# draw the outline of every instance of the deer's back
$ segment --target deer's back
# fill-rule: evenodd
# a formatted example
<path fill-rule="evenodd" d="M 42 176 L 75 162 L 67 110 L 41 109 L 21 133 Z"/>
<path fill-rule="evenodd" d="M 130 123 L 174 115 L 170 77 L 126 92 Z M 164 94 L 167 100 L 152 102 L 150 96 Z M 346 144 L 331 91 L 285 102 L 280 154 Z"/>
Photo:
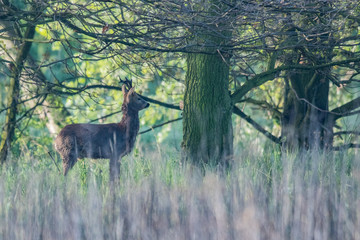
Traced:
<path fill-rule="evenodd" d="M 72 154 L 75 152 L 78 158 L 88 157 L 91 158 L 110 158 L 113 154 L 120 155 L 125 149 L 125 130 L 118 124 L 112 123 L 114 124 L 73 124 L 65 126 L 60 132 L 55 141 L 55 148 L 61 155 Z"/>

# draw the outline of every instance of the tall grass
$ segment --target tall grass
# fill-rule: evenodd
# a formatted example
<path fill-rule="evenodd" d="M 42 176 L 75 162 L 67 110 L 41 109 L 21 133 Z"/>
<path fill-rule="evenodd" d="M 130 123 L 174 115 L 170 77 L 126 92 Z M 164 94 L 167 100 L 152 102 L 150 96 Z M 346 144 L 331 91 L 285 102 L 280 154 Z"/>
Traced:
<path fill-rule="evenodd" d="M 97 162 L 90 160 L 79 162 L 66 178 L 60 175 L 47 156 L 41 158 L 27 157 L 3 167 L 0 177 L 0 239 L 191 239 L 360 239 L 360 161 L 359 156 L 342 153 L 330 154 L 310 153 L 291 155 L 268 152 L 259 157 L 250 150 L 237 155 L 232 170 L 225 174 L 219 174 L 214 170 L 206 169 L 205 174 L 189 164 L 181 163 L 179 154 L 149 153 L 144 156 L 130 156 L 123 159 L 120 183 L 114 194 L 109 194 L 108 181 L 108 166 L 106 161 Z"/>

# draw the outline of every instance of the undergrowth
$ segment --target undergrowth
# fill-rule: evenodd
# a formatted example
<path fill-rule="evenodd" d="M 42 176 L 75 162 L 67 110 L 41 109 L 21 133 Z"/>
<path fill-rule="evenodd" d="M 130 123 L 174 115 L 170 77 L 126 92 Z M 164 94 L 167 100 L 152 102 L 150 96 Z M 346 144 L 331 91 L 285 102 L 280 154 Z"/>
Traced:
<path fill-rule="evenodd" d="M 126 157 L 122 161 L 120 182 L 114 193 L 110 193 L 108 185 L 108 162 L 104 160 L 93 160 L 87 159 L 79 161 L 66 177 L 62 176 L 49 155 L 35 156 L 24 153 L 20 159 L 12 159 L 2 167 L 0 177 L 0 239 L 205 239 L 360 239 L 360 159 L 356 153 L 318 153 L 288 154 L 270 151 L 258 156 L 250 149 L 236 156 L 232 169 L 224 174 L 212 169 L 201 170 L 181 161 L 180 153 L 154 153 L 138 154 Z"/>

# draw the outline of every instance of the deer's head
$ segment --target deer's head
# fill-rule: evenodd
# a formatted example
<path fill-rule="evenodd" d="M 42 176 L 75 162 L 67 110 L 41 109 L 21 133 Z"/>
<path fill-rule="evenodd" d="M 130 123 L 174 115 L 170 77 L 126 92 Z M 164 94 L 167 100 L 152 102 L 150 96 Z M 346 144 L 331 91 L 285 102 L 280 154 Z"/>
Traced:
<path fill-rule="evenodd" d="M 140 96 L 135 92 L 135 89 L 132 85 L 131 81 L 130 81 L 126 79 L 126 81 L 120 81 L 124 83 L 122 86 L 122 90 L 124 95 L 124 100 L 123 105 L 127 105 L 127 109 L 135 111 L 139 111 L 145 108 L 149 107 L 150 104 L 146 101 Z"/>

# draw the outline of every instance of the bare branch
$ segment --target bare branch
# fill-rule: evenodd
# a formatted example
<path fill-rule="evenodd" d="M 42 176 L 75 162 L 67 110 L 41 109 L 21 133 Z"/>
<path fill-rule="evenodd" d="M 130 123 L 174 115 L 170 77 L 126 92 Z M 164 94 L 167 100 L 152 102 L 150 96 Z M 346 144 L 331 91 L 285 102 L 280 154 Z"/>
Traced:
<path fill-rule="evenodd" d="M 89 123 L 91 123 L 95 122 L 99 120 L 102 120 L 108 117 L 112 116 L 121 112 L 123 111 L 121 110 L 117 111 L 116 111 L 106 115 L 100 117 L 96 119 L 90 120 Z"/>
<path fill-rule="evenodd" d="M 331 67 L 353 62 L 360 62 L 360 57 L 358 58 L 354 58 L 322 64 L 314 66 L 297 64 L 299 65 L 287 65 L 281 66 L 271 70 L 258 74 L 251 79 L 247 81 L 237 90 L 232 94 L 232 99 L 234 103 L 236 103 L 240 101 L 242 97 L 243 97 L 250 91 L 255 88 L 260 86 L 269 81 L 273 80 L 281 71 L 298 69 L 299 70 L 317 70 L 319 69 Z"/>
<path fill-rule="evenodd" d="M 166 122 L 160 124 L 154 125 L 148 129 L 143 131 L 139 132 L 139 135 L 142 134 L 146 133 L 155 129 L 156 128 L 161 127 L 168 124 L 184 119 L 181 117 L 179 118 L 170 120 Z"/>
<path fill-rule="evenodd" d="M 233 113 L 239 116 L 244 119 L 257 130 L 263 134 L 269 139 L 275 143 L 280 144 L 281 144 L 281 139 L 273 135 L 262 127 L 262 126 L 257 123 L 252 119 L 244 113 L 238 108 L 235 106 L 234 105 L 233 112 Z"/>
<path fill-rule="evenodd" d="M 360 135 L 360 131 L 340 131 L 333 133 L 334 136 L 341 135 L 349 135 L 351 134 L 356 135 Z"/>
<path fill-rule="evenodd" d="M 333 147 L 332 150 L 337 151 L 346 150 L 350 148 L 360 148 L 360 144 L 350 143 L 348 144 L 346 144 L 338 146 Z"/>
<path fill-rule="evenodd" d="M 281 117 L 281 113 L 277 107 L 265 101 L 261 101 L 251 98 L 247 98 L 242 100 L 241 101 L 241 102 L 245 102 L 253 104 L 262 108 L 263 109 L 270 111 L 276 117 L 274 118 L 280 119 Z"/>
<path fill-rule="evenodd" d="M 353 115 L 359 113 L 360 111 L 352 111 L 360 107 L 360 97 L 358 97 L 347 103 L 339 107 L 332 110 L 331 113 L 334 117 L 335 121 L 336 120 L 343 117 Z"/>
<path fill-rule="evenodd" d="M 51 84 L 54 86 L 58 86 L 69 90 L 71 91 L 61 91 L 53 89 L 51 90 L 50 91 L 56 94 L 61 95 L 76 95 L 87 90 L 92 89 L 106 89 L 113 90 L 122 91 L 121 87 L 116 86 L 104 85 L 96 84 L 92 85 L 88 85 L 81 88 L 68 87 L 63 85 Z M 138 94 L 140 96 L 145 100 L 151 103 L 153 103 L 161 106 L 164 107 L 177 110 L 180 110 L 180 107 L 176 105 L 162 102 L 145 96 Z"/>

